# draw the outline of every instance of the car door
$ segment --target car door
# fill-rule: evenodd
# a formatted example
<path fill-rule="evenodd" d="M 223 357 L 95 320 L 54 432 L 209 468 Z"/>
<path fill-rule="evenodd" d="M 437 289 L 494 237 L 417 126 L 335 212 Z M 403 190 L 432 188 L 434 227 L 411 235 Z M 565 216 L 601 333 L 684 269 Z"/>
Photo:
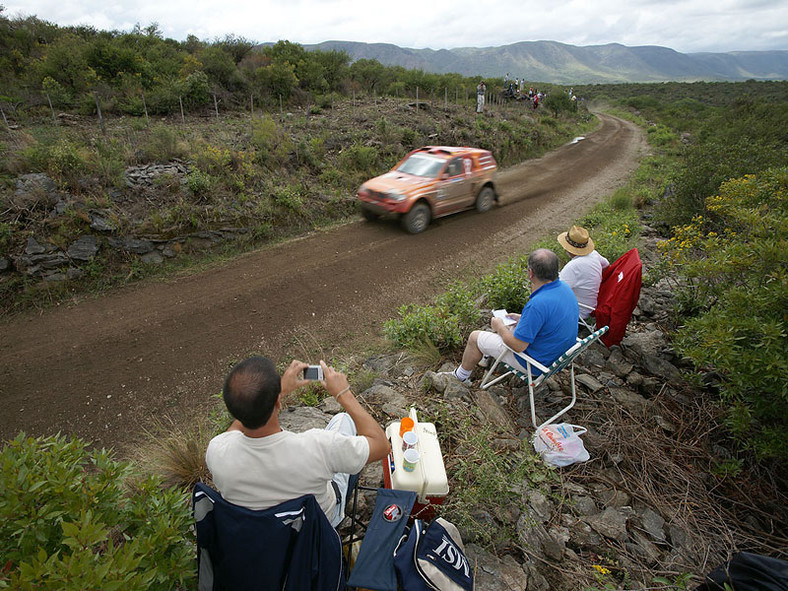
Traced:
<path fill-rule="evenodd" d="M 464 209 L 472 202 L 471 188 L 472 168 L 472 161 L 470 157 L 458 157 L 449 161 L 440 176 L 435 209 L 435 216 L 446 215 Z"/>

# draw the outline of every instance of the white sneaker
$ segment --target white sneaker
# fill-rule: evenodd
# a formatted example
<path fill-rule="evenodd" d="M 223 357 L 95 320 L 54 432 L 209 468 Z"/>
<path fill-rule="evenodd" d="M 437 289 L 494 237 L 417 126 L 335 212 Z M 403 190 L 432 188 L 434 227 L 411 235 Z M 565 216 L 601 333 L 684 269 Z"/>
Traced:
<path fill-rule="evenodd" d="M 482 359 L 476 364 L 480 367 L 483 368 L 487 368 L 489 367 L 492 360 L 491 356 L 486 355 L 482 357 Z"/>

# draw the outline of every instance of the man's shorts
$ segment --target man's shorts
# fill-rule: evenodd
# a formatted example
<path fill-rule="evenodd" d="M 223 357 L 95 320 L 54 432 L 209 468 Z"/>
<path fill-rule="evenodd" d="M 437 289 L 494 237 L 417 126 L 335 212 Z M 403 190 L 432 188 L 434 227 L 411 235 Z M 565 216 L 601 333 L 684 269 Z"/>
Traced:
<path fill-rule="evenodd" d="M 520 368 L 523 372 L 527 372 L 527 369 L 505 345 L 501 337 L 496 333 L 481 331 L 478 336 L 477 343 L 479 350 L 485 355 L 490 356 L 496 360 L 502 352 L 507 351 L 503 357 L 502 361 L 513 367 Z"/>

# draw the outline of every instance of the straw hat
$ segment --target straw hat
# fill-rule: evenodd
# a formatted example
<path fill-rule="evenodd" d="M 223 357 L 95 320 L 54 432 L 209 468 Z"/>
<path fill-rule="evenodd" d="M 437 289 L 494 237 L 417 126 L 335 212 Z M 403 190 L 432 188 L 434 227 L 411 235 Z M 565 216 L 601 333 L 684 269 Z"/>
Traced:
<path fill-rule="evenodd" d="M 565 250 L 571 254 L 579 256 L 590 254 L 594 249 L 594 244 L 587 230 L 579 226 L 573 225 L 568 232 L 564 232 L 558 235 L 557 240 Z"/>

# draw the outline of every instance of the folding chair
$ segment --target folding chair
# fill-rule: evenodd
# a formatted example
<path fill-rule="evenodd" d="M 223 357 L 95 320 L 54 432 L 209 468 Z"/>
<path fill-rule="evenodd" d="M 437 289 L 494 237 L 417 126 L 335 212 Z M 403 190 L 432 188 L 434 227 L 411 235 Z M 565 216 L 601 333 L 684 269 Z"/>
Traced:
<path fill-rule="evenodd" d="M 574 370 L 574 360 L 580 355 L 594 342 L 600 339 L 608 330 L 608 326 L 604 326 L 583 339 L 577 339 L 577 342 L 548 367 L 546 367 L 523 352 L 519 354 L 525 359 L 527 371 L 523 372 L 521 368 L 510 365 L 502 360 L 508 351 L 513 351 L 507 347 L 498 357 L 484 376 L 481 385 L 481 389 L 486 389 L 511 376 L 515 376 L 521 380 L 526 381 L 528 385 L 532 423 L 537 428 L 551 423 L 571 409 L 576 401 L 576 388 Z M 549 378 L 568 367 L 570 368 L 571 395 L 572 395 L 570 403 L 549 419 L 538 425 L 536 417 L 534 397 L 534 391 Z M 490 380 L 494 371 L 501 364 L 507 371 L 494 379 Z M 534 368 L 542 373 L 536 377 L 531 374 Z"/>
<path fill-rule="evenodd" d="M 591 315 L 586 319 L 579 320 L 590 333 L 594 332 L 596 326 L 609 326 L 609 332 L 600 340 L 609 348 L 620 343 L 624 336 L 633 311 L 638 302 L 642 283 L 642 265 L 637 248 L 630 250 L 610 265 L 604 269 L 597 300 L 597 305 L 595 310 L 583 304 L 578 304 L 581 308 L 591 311 Z"/>
<path fill-rule="evenodd" d="M 341 540 L 313 495 L 305 495 L 265 510 L 251 510 L 228 502 L 217 492 L 199 482 L 195 487 L 192 495 L 198 551 L 198 591 L 256 591 L 260 589 L 283 590 L 345 590 Z"/>

